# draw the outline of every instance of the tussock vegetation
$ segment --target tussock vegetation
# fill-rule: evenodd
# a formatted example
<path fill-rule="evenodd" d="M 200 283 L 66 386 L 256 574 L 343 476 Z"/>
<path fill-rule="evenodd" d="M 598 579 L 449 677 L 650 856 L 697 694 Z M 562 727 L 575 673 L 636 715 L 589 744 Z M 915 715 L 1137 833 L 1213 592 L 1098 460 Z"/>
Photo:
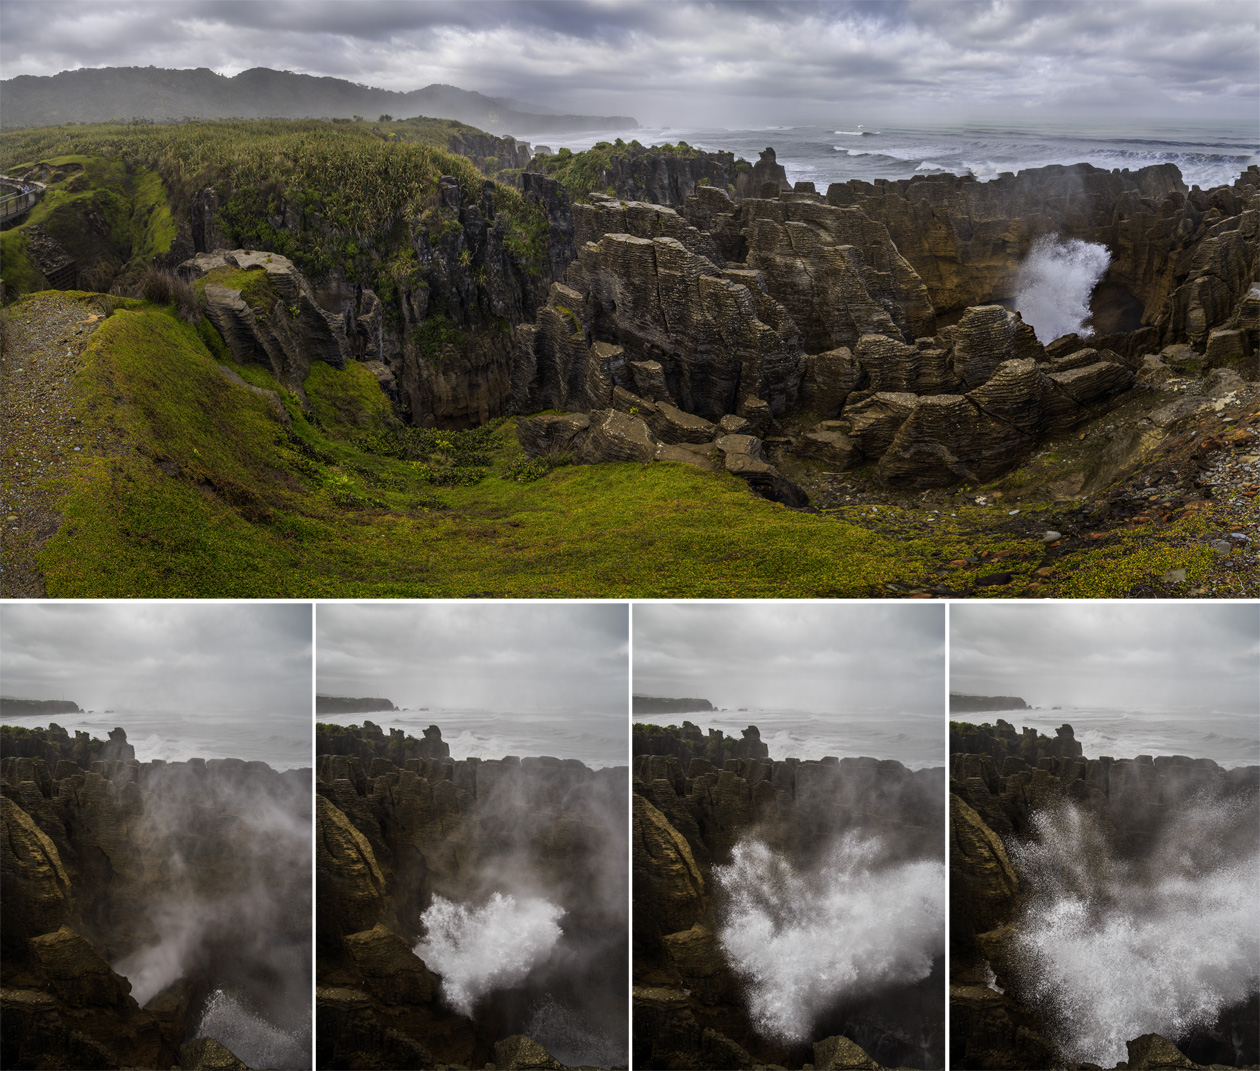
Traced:
<path fill-rule="evenodd" d="M 162 207 L 177 218 L 189 218 L 197 193 L 210 186 L 220 194 L 218 222 L 234 245 L 267 250 L 291 257 L 305 273 L 318 279 L 339 266 L 349 277 L 385 291 L 415 264 L 406 264 L 407 224 L 416 220 L 435 237 L 459 222 L 448 219 L 437 198 L 437 179 L 444 174 L 457 178 L 464 203 L 478 203 L 485 178 L 468 159 L 418 141 L 386 140 L 365 123 L 263 121 L 187 122 L 171 126 L 96 124 L 20 130 L 0 135 L 0 168 L 17 174 L 39 162 L 54 160 L 95 160 L 166 192 Z M 496 185 L 493 195 L 495 213 L 504 218 L 509 248 L 537 272 L 546 260 L 544 213 L 510 186 Z"/>
<path fill-rule="evenodd" d="M 635 139 L 628 143 L 619 137 L 615 142 L 598 142 L 590 149 L 575 153 L 565 147 L 551 156 L 536 156 L 529 167 L 547 174 L 562 183 L 574 201 L 585 199 L 591 193 L 615 193 L 604 177 L 614 156 L 624 156 L 633 161 L 635 157 L 645 155 L 693 158 L 701 152 L 684 142 L 645 147 Z"/>

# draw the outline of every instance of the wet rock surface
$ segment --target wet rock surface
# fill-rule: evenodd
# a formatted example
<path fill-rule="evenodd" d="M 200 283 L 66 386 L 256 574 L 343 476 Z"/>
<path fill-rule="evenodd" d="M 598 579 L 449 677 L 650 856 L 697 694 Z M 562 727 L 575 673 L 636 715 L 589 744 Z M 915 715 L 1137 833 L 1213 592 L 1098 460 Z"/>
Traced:
<path fill-rule="evenodd" d="M 111 1068 L 244 1067 L 218 1040 L 194 1036 L 211 993 L 222 988 L 300 1034 L 304 1023 L 309 1044 L 309 973 L 302 968 L 310 946 L 309 850 L 302 837 L 309 828 L 309 770 L 278 773 L 262 763 L 231 760 L 138 763 L 122 728 L 103 741 L 53 725 L 43 730 L 4 729 L 0 779 L 3 832 L 0 855 L 3 878 L 3 1061 L 6 1067 Z M 292 838 L 261 837 L 254 823 L 240 817 L 240 808 L 265 811 L 297 831 Z M 229 933 L 215 923 L 222 911 L 234 919 Z"/>

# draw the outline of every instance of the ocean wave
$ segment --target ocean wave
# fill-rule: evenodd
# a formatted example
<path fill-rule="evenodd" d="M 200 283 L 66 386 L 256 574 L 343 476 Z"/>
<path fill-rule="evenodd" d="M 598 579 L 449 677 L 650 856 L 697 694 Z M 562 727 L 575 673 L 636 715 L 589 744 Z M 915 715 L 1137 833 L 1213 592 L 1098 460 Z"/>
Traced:
<path fill-rule="evenodd" d="M 832 131 L 835 135 L 846 136 L 870 136 L 881 133 L 878 131 L 856 130 L 857 131 L 839 130 Z"/>

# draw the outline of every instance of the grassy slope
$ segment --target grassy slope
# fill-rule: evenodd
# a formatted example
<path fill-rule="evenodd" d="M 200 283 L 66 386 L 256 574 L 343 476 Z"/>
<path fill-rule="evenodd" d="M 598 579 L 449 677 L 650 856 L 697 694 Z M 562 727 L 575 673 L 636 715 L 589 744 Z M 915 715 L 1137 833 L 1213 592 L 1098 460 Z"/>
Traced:
<path fill-rule="evenodd" d="M 81 419 L 106 432 L 115 449 L 80 462 L 68 487 L 62 528 L 39 557 L 50 597 L 464 597 L 468 596 L 713 597 L 860 597 L 890 593 L 884 584 L 912 585 L 982 544 L 995 554 L 991 570 L 1014 570 L 1020 579 L 992 594 L 1025 595 L 1036 557 L 1020 558 L 1030 545 L 1000 531 L 923 529 L 912 516 L 882 508 L 881 533 L 864 527 L 862 512 L 823 517 L 800 514 L 753 497 L 737 479 L 670 464 L 567 467 L 526 483 L 511 477 L 522 461 L 511 423 L 467 433 L 402 431 L 389 425 L 384 400 L 369 373 L 354 363 L 341 372 L 317 363 L 307 384 L 314 412 L 311 420 L 281 391 L 292 426 L 281 424 L 269 400 L 227 379 L 215 365 L 228 363 L 221 342 L 205 322 L 196 329 L 151 305 L 116 310 L 95 333 L 75 387 Z M 1184 551 L 1162 546 L 1151 555 L 1129 551 L 1117 562 L 1106 549 L 1080 559 L 1055 594 L 1121 594 L 1133 581 L 1176 565 L 1197 567 Z M 234 370 L 254 386 L 277 390 L 269 373 L 253 365 Z"/>
<path fill-rule="evenodd" d="M 177 230 L 158 173 L 144 168 L 129 168 L 119 161 L 81 153 L 40 158 L 54 167 L 77 165 L 83 169 L 49 185 L 46 193 L 21 225 L 0 233 L 0 265 L 8 297 L 44 289 L 48 282 L 32 265 L 26 253 L 27 229 L 39 225 L 58 241 L 76 261 L 81 271 L 88 271 L 103 258 L 116 270 L 128 265 L 141 267 L 151 263 L 154 257 L 169 250 Z"/>

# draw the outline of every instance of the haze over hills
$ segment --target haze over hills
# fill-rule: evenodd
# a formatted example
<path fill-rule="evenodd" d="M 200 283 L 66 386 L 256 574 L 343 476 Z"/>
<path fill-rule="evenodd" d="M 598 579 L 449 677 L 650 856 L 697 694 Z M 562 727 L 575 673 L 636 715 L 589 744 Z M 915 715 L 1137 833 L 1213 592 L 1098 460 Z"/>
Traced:
<path fill-rule="evenodd" d="M 7 128 L 134 119 L 168 121 L 189 118 L 349 118 L 358 115 L 371 120 L 385 113 L 401 119 L 420 115 L 457 120 L 494 133 L 559 133 L 592 129 L 631 129 L 639 124 L 630 116 L 557 115 L 547 110 L 530 111 L 520 101 L 503 101 L 452 86 L 435 84 L 406 93 L 385 90 L 330 77 L 319 77 L 259 67 L 228 78 L 206 68 L 175 70 L 152 67 L 104 67 L 65 71 L 53 76 L 20 76 L 0 82 L 0 126 Z"/>

